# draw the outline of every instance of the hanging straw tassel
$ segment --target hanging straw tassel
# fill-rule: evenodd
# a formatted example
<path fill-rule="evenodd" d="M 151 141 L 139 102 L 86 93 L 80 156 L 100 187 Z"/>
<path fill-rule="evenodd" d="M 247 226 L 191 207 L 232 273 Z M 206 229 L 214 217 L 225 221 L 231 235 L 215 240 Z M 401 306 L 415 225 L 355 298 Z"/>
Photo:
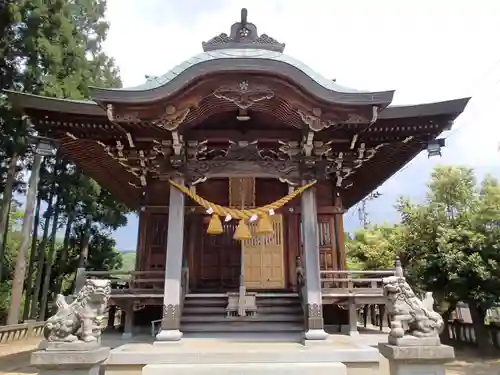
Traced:
<path fill-rule="evenodd" d="M 219 216 L 216 214 L 212 214 L 207 230 L 207 233 L 215 235 L 224 233 L 223 232 L 223 230 L 222 223 Z"/>
<path fill-rule="evenodd" d="M 269 215 L 265 214 L 263 214 L 259 219 L 257 225 L 256 234 L 260 235 L 264 235 L 273 233 L 275 231 L 274 230 L 273 226 L 269 217 Z"/>
<path fill-rule="evenodd" d="M 248 240 L 252 238 L 252 235 L 248 226 L 244 219 L 240 220 L 234 234 L 233 239 L 242 241 L 244 240 Z"/>

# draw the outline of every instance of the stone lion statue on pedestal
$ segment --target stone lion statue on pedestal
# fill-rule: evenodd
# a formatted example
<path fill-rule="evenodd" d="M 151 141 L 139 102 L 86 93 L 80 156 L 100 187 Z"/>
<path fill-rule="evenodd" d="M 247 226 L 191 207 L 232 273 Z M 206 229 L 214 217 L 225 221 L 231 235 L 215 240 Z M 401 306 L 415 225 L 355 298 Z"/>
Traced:
<path fill-rule="evenodd" d="M 43 332 L 45 339 L 49 342 L 82 342 L 89 343 L 98 341 L 102 331 L 105 327 L 104 320 L 107 307 L 111 292 L 111 284 L 110 280 L 98 279 L 87 279 L 84 285 L 77 295 L 74 301 L 68 304 L 64 296 L 60 294 L 56 297 L 57 313 L 47 320 Z"/>
<path fill-rule="evenodd" d="M 383 286 L 384 294 L 388 300 L 387 308 L 391 316 L 391 330 L 389 335 L 395 338 L 401 338 L 405 336 L 412 336 L 418 338 L 438 338 L 444 327 L 444 323 L 441 315 L 432 310 L 432 306 L 425 306 L 422 302 L 415 294 L 403 276 L 391 276 L 383 279 Z"/>

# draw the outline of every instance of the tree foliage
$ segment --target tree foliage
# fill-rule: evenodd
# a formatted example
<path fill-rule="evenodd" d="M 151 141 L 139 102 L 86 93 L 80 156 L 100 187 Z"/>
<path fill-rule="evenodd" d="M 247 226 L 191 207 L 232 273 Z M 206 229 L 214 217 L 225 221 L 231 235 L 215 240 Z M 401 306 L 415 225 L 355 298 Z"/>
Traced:
<path fill-rule="evenodd" d="M 413 202 L 406 198 L 400 198 L 396 207 L 401 214 L 401 223 L 392 227 L 373 227 L 357 233 L 352 241 L 348 243 L 349 254 L 362 263 L 365 268 L 385 268 L 395 255 L 401 255 L 410 282 L 419 290 L 432 291 L 446 320 L 458 302 L 466 302 L 470 310 L 479 344 L 485 351 L 489 349 L 484 323 L 486 311 L 500 301 L 500 183 L 494 178 L 487 175 L 479 185 L 472 169 L 458 166 L 439 166 L 432 173 L 425 200 L 420 203 Z"/>
<path fill-rule="evenodd" d="M 375 225 L 371 227 L 362 229 L 355 232 L 353 238 L 346 241 L 346 248 L 348 259 L 354 264 L 358 264 L 361 269 L 391 269 L 394 265 L 395 258 L 399 251 L 397 244 L 399 234 L 398 227 L 385 224 L 382 225 Z"/>
<path fill-rule="evenodd" d="M 0 69 L 1 89 L 20 90 L 30 93 L 60 98 L 87 99 L 89 95 L 88 87 L 92 85 L 117 88 L 121 86 L 119 71 L 113 60 L 103 52 L 102 48 L 109 26 L 104 17 L 106 6 L 106 0 L 18 0 L 0 8 Z M 28 261 L 29 265 L 25 278 L 24 317 L 43 318 L 54 294 L 71 287 L 77 265 L 83 260 L 93 269 L 113 269 L 121 266 L 121 256 L 116 250 L 111 231 L 126 224 L 127 208 L 115 200 L 106 190 L 84 174 L 60 153 L 53 157 L 45 159 L 40 174 L 38 194 L 39 205 L 35 213 L 35 221 L 40 223 L 33 234 L 34 238 Z M 32 164 L 33 156 L 26 137 L 31 131 L 29 123 L 10 107 L 5 95 L 1 94 L 0 100 L 0 186 L 3 190 L 4 203 L 0 208 L 2 216 L 12 210 L 10 217 L 20 214 L 18 209 L 11 210 L 11 192 L 22 191 L 25 187 L 22 177 Z M 27 257 L 19 252 L 19 229 L 10 225 L 6 228 L 0 219 L 0 237 L 4 238 L 3 230 L 7 229 L 7 242 L 0 249 L 0 260 L 3 266 L 0 281 L 0 319 L 5 314 L 6 305 L 20 305 L 19 295 L 16 300 L 8 301 L 13 279 L 24 276 L 13 268 L 15 262 L 14 255 Z M 6 173 L 13 164 L 15 173 Z M 16 321 L 21 317 L 14 316 L 10 319 Z"/>

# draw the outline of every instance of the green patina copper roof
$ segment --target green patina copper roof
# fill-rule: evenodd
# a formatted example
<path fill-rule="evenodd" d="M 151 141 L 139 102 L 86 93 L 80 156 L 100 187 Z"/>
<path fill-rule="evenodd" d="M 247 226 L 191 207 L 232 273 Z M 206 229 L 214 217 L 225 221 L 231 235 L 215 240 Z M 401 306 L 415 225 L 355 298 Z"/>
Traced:
<path fill-rule="evenodd" d="M 184 71 L 200 63 L 213 60 L 224 59 L 252 59 L 265 61 L 266 60 L 277 61 L 285 63 L 298 69 L 307 75 L 315 82 L 329 90 L 344 93 L 360 93 L 367 92 L 344 87 L 318 73 L 299 60 L 285 54 L 279 52 L 260 49 L 234 48 L 232 49 L 221 49 L 200 53 L 186 60 L 172 69 L 162 76 L 155 77 L 151 77 L 143 84 L 133 87 L 129 87 L 124 90 L 135 90 L 139 91 L 155 89 L 168 83 Z"/>

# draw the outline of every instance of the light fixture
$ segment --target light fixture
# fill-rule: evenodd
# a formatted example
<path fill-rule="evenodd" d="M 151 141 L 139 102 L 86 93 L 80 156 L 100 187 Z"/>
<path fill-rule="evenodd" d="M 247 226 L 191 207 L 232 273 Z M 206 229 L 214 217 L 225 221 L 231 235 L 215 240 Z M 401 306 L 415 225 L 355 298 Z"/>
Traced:
<path fill-rule="evenodd" d="M 445 146 L 445 141 L 444 137 L 439 139 L 435 139 L 428 142 L 427 145 L 428 158 L 435 156 L 441 156 L 441 148 Z"/>
<path fill-rule="evenodd" d="M 49 138 L 45 137 L 36 136 L 32 136 L 32 138 L 35 144 L 35 148 L 34 150 L 36 154 L 43 156 L 53 156 L 56 149 L 56 146 L 55 141 Z"/>

